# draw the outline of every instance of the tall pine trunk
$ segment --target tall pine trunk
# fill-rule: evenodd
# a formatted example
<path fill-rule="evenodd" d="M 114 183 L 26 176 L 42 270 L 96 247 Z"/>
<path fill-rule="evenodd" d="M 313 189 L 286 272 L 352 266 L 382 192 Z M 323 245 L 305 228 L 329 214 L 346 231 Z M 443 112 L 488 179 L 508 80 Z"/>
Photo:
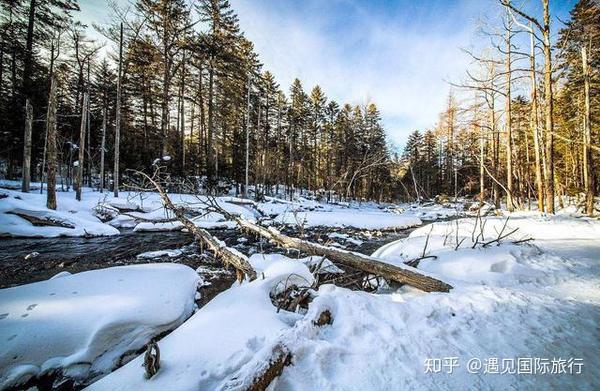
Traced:
<path fill-rule="evenodd" d="M 544 58 L 545 62 L 544 69 L 544 89 L 546 101 L 545 113 L 546 135 L 545 145 L 546 157 L 545 174 L 546 206 L 546 212 L 553 214 L 555 212 L 554 201 L 555 190 L 554 189 L 554 152 L 553 139 L 554 135 L 553 100 L 552 69 L 550 30 L 549 0 L 543 0 L 544 18 L 544 27 L 543 32 L 544 46 Z"/>
<path fill-rule="evenodd" d="M 123 43 L 123 22 L 120 26 L 119 55 L 118 65 L 117 86 L 116 107 L 115 130 L 114 153 L 113 185 L 113 191 L 114 197 L 118 197 L 119 193 L 119 178 L 120 144 L 121 122 L 121 89 L 122 67 Z"/>
<path fill-rule="evenodd" d="M 30 5 L 29 10 L 27 30 L 26 43 L 24 64 L 23 81 L 24 93 L 27 99 L 31 97 L 31 80 L 33 61 L 32 62 L 33 50 L 34 28 L 35 24 L 36 0 L 30 0 Z"/>
<path fill-rule="evenodd" d="M 101 145 L 100 168 L 100 192 L 103 193 L 105 186 L 105 175 L 104 177 L 105 169 L 105 155 L 106 137 L 107 115 L 105 106 L 102 113 L 103 117 L 102 124 L 102 134 Z"/>
<path fill-rule="evenodd" d="M 513 173 L 512 150 L 512 123 L 511 100 L 511 21 L 509 18 L 507 29 L 506 48 L 506 97 L 506 111 L 505 115 L 507 140 L 506 144 L 507 180 L 507 209 L 512 212 L 514 210 L 513 189 Z"/>
<path fill-rule="evenodd" d="M 538 210 L 543 212 L 545 203 L 543 178 L 542 174 L 541 145 L 539 123 L 538 108 L 537 84 L 534 33 L 532 25 L 530 23 L 530 59 L 531 97 L 531 131 L 533 135 L 535 159 L 535 173 Z"/>

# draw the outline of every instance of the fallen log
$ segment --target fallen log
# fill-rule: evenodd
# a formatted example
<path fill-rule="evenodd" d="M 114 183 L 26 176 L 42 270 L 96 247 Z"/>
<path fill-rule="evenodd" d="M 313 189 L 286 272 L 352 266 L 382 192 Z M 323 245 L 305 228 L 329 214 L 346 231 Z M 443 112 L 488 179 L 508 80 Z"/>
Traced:
<path fill-rule="evenodd" d="M 175 216 L 184 226 L 197 240 L 206 245 L 208 249 L 214 253 L 216 257 L 221 259 L 224 264 L 233 266 L 236 270 L 237 279 L 241 282 L 244 278 L 244 274 L 251 281 L 257 278 L 256 273 L 248 261 L 246 256 L 234 249 L 227 247 L 225 243 L 216 238 L 204 229 L 198 227 L 189 219 L 185 215 L 186 208 L 176 206 L 171 200 L 162 186 L 156 181 L 145 173 L 137 172 L 149 180 L 159 193 L 165 207 L 174 212 Z"/>
<path fill-rule="evenodd" d="M 240 228 L 244 229 L 266 238 L 280 245 L 285 248 L 292 248 L 306 253 L 312 255 L 325 257 L 334 263 L 356 269 L 400 283 L 412 286 L 427 292 L 447 292 L 454 287 L 446 283 L 421 273 L 418 269 L 408 266 L 401 267 L 382 262 L 375 258 L 358 253 L 343 250 L 314 243 L 304 240 L 287 236 L 272 228 L 266 228 L 243 218 L 229 214 L 225 210 L 218 211 L 224 214 L 235 221 Z"/>
<path fill-rule="evenodd" d="M 41 214 L 37 216 L 35 215 L 35 211 L 14 210 L 6 212 L 8 214 L 12 214 L 30 222 L 34 226 L 45 226 L 66 228 L 74 230 L 75 226 L 69 222 L 68 222 L 54 218 L 53 217 Z"/>
<path fill-rule="evenodd" d="M 291 365 L 294 354 L 286 344 L 299 329 L 295 328 L 280 336 L 279 341 L 274 343 L 270 348 L 266 347 L 255 354 L 253 358 L 234 374 L 222 386 L 218 388 L 221 391 L 260 391 L 268 389 L 272 382 L 281 375 L 286 366 Z M 325 327 L 333 323 L 333 319 L 330 311 L 326 309 L 317 315 L 311 324 L 316 327 Z"/>

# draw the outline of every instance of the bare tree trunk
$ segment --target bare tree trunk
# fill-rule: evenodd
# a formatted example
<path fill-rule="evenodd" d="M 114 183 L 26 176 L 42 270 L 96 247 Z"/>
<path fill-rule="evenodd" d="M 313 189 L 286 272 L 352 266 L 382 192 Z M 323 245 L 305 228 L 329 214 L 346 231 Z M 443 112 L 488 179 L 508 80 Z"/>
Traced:
<path fill-rule="evenodd" d="M 543 212 L 545 203 L 543 178 L 542 176 L 541 145 L 539 124 L 538 111 L 537 82 L 535 52 L 535 46 L 533 28 L 530 23 L 530 40 L 531 86 L 531 130 L 533 135 L 535 154 L 535 172 L 537 195 L 538 210 Z"/>
<path fill-rule="evenodd" d="M 591 144 L 591 131 L 592 127 L 591 122 L 590 95 L 590 78 L 588 66 L 587 49 L 584 45 L 581 49 L 582 62 L 584 81 L 584 117 L 583 158 L 584 178 L 586 198 L 586 213 L 591 216 L 594 214 L 595 177 L 593 169 L 593 163 L 591 150 L 588 145 Z"/>
<path fill-rule="evenodd" d="M 100 192 L 103 193 L 105 186 L 105 175 L 104 177 L 105 169 L 105 155 L 106 135 L 107 115 L 106 111 L 106 107 L 104 107 L 103 110 L 102 133 L 101 145 L 100 168 Z"/>
<path fill-rule="evenodd" d="M 32 132 L 33 114 L 33 110 L 30 101 L 27 97 L 25 107 L 26 116 L 25 121 L 24 140 L 24 144 L 22 174 L 22 192 L 29 192 L 30 188 L 31 172 L 31 162 Z"/>
<path fill-rule="evenodd" d="M 32 59 L 33 55 L 33 44 L 35 27 L 36 11 L 36 0 L 30 0 L 27 29 L 25 53 L 24 65 L 23 80 L 23 87 L 26 98 L 30 98 L 32 86 L 31 85 L 31 78 L 33 63 Z M 15 88 L 14 84 L 12 88 Z"/>
<path fill-rule="evenodd" d="M 43 194 L 44 184 L 44 176 L 46 168 L 47 155 L 48 145 L 48 126 L 45 127 L 44 141 L 44 145 L 42 157 L 42 162 L 40 172 L 40 194 Z M 49 80 L 52 80 L 54 74 L 53 69 L 54 71 L 55 51 L 54 40 L 52 40 L 51 46 L 50 57 L 49 76 Z M 59 47 L 58 45 L 58 52 L 60 52 Z M 62 174 L 61 176 L 61 184 L 62 182 Z"/>
<path fill-rule="evenodd" d="M 79 150 L 77 171 L 76 186 L 76 199 L 81 202 L 81 195 L 83 184 L 83 177 L 85 154 L 86 133 L 88 109 L 89 95 L 87 91 L 85 91 L 83 97 L 82 111 L 80 131 Z"/>
<path fill-rule="evenodd" d="M 185 95 L 186 79 L 185 81 L 186 73 L 186 52 L 187 51 L 183 50 L 182 57 L 182 71 L 181 82 L 180 105 L 180 112 L 179 119 L 180 117 L 181 147 L 180 145 L 181 151 L 182 174 L 185 175 L 186 156 L 185 143 Z"/>
<path fill-rule="evenodd" d="M 209 69 L 208 112 L 207 142 L 206 159 L 206 164 L 207 176 L 211 179 L 211 173 L 213 169 L 213 155 L 214 157 L 213 148 L 213 129 L 214 107 L 213 103 L 214 87 L 214 74 L 212 58 L 209 63 Z"/>
<path fill-rule="evenodd" d="M 199 121 L 198 144 L 198 168 L 197 175 L 200 175 L 202 171 L 202 163 L 203 159 L 201 159 L 202 153 L 203 145 L 204 143 L 204 150 L 205 156 L 204 161 L 206 161 L 206 154 L 207 150 L 206 148 L 205 109 L 204 105 L 203 76 L 203 70 L 201 66 L 199 69 L 198 90 L 200 117 Z"/>
<path fill-rule="evenodd" d="M 120 25 L 119 55 L 117 82 L 116 110 L 115 127 L 114 157 L 113 182 L 113 189 L 114 197 L 118 197 L 119 193 L 119 171 L 120 149 L 121 116 L 121 88 L 122 66 L 123 42 L 123 22 Z"/>
<path fill-rule="evenodd" d="M 57 115 L 56 78 L 52 74 L 51 79 L 50 90 L 48 103 L 47 118 L 46 124 L 48 139 L 48 157 L 47 180 L 47 208 L 55 210 L 57 206 L 56 201 L 56 178 L 57 156 L 57 145 L 56 141 L 57 135 L 57 120 L 56 115 Z"/>
<path fill-rule="evenodd" d="M 545 186 L 546 194 L 546 211 L 553 214 L 555 212 L 554 201 L 554 157 L 553 136 L 554 130 L 553 107 L 552 65 L 550 31 L 549 0 L 543 0 L 544 18 L 544 27 L 543 31 L 544 45 L 544 58 L 545 62 L 544 69 L 544 87 L 546 98 L 545 116 L 546 130 L 545 151 L 546 149 L 546 173 L 545 178 L 546 182 Z"/>
<path fill-rule="evenodd" d="M 86 119 L 86 134 L 87 140 L 86 144 L 87 152 L 87 185 L 92 188 L 92 166 L 91 143 L 91 111 L 90 107 L 91 105 L 89 97 L 88 98 L 87 106 L 86 110 L 87 114 Z M 88 87 L 90 84 L 90 60 L 88 56 L 87 77 L 87 81 Z"/>
<path fill-rule="evenodd" d="M 485 137 L 484 128 L 482 125 L 480 128 L 480 157 L 479 166 L 480 164 L 479 170 L 480 192 L 480 202 L 483 202 L 485 199 L 485 171 L 484 167 L 485 161 Z"/>
<path fill-rule="evenodd" d="M 244 279 L 244 274 L 251 281 L 257 278 L 256 273 L 244 255 L 227 247 L 223 242 L 215 238 L 207 231 L 198 227 L 190 220 L 185 215 L 185 208 L 174 205 L 159 182 L 144 173 L 138 172 L 143 176 L 154 186 L 159 193 L 165 207 L 173 212 L 177 218 L 184 226 L 188 231 L 194 235 L 196 239 L 207 246 L 209 250 L 213 251 L 216 257 L 221 258 L 223 262 L 226 266 L 231 265 L 237 270 L 237 277 L 240 282 Z"/>
<path fill-rule="evenodd" d="M 511 26 L 513 21 L 509 18 L 507 22 L 506 51 L 507 49 L 506 58 L 506 111 L 505 115 L 507 139 L 506 148 L 507 174 L 507 209 L 512 212 L 514 210 L 513 189 L 513 174 L 512 151 L 512 123 L 511 100 L 511 37 L 512 31 Z"/>
<path fill-rule="evenodd" d="M 497 177 L 498 168 L 499 148 L 499 134 L 496 129 L 495 102 L 495 96 L 492 95 L 490 98 L 490 126 L 492 134 L 492 170 Z M 492 189 L 493 202 L 496 208 L 500 208 L 500 194 L 498 184 L 493 180 Z"/>

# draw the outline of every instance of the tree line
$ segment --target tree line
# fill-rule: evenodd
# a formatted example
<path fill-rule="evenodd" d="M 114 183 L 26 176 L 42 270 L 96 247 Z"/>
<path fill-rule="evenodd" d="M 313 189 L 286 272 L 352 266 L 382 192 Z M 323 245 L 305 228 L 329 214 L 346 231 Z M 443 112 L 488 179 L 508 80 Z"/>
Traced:
<path fill-rule="evenodd" d="M 237 15 L 227 0 L 138 0 L 126 9 L 110 2 L 110 23 L 93 26 L 112 43 L 105 47 L 87 35 L 88 27 L 77 21 L 78 5 L 75 0 L 2 0 L 0 61 L 1 169 L 7 178 L 23 177 L 23 191 L 29 191 L 31 179 L 56 183 L 59 189 L 75 188 L 79 199 L 84 185 L 117 192 L 127 183 L 129 170 L 149 170 L 157 159 L 168 163 L 171 176 L 192 179 L 204 189 L 215 192 L 224 187 L 233 187 L 238 194 L 246 194 L 250 187 L 256 196 L 287 192 L 291 196 L 298 190 L 330 198 L 383 200 L 393 198 L 394 188 L 391 180 L 392 160 L 378 109 L 373 102 L 362 105 L 340 104 L 328 98 L 318 85 L 306 91 L 297 78 L 286 93 L 260 62 L 252 44 L 240 29 Z"/>
<path fill-rule="evenodd" d="M 250 187 L 256 196 L 304 191 L 330 199 L 427 199 L 443 193 L 449 196 L 475 196 L 499 206 L 503 201 L 510 210 L 530 207 L 533 199 L 539 209 L 552 213 L 565 196 L 577 196 L 588 213 L 593 213 L 593 201 L 599 185 L 598 130 L 600 66 L 600 10 L 596 0 L 579 0 L 566 23 L 552 18 L 549 0 L 540 0 L 540 14 L 529 14 L 508 0 L 497 1 L 503 16 L 481 28 L 491 44 L 479 51 L 464 49 L 474 62 L 463 81 L 456 82 L 435 128 L 411 133 L 403 153 L 398 156 L 387 144 L 379 113 L 374 103 L 362 105 L 339 104 L 329 99 L 318 85 L 306 91 L 298 79 L 285 91 L 262 65 L 251 43 L 240 29 L 237 16 L 227 0 L 138 0 L 125 10 L 110 2 L 110 24 L 93 26 L 113 44 L 106 48 L 86 35 L 87 28 L 77 21 L 78 3 L 74 0 L 2 0 L 0 56 L 0 169 L 7 178 L 23 178 L 23 191 L 28 191 L 31 178 L 65 189 L 75 187 L 79 198 L 83 184 L 117 192 L 128 182 L 128 169 L 147 170 L 157 161 L 168 162 L 172 176 L 192 179 L 209 192 L 231 187 L 244 196 Z M 561 28 L 555 31 L 550 28 L 560 22 Z"/>
<path fill-rule="evenodd" d="M 565 196 L 577 197 L 581 207 L 590 215 L 594 213 L 594 197 L 599 191 L 598 177 L 600 173 L 600 120 L 600 4 L 593 0 L 580 0 L 571 11 L 569 21 L 556 20 L 562 25 L 553 41 L 549 0 L 541 0 L 541 15 L 528 14 L 508 0 L 500 0 L 498 4 L 503 12 L 501 19 L 482 28 L 482 32 L 491 44 L 478 52 L 464 49 L 474 61 L 464 81 L 455 83 L 446 108 L 433 129 L 422 132 L 416 131 L 410 135 L 400 162 L 403 189 L 408 197 L 427 198 L 443 192 L 450 196 L 477 195 L 482 200 L 488 200 L 498 206 L 504 201 L 509 210 L 530 208 L 532 200 L 539 210 L 554 213 L 557 204 L 562 204 Z"/>

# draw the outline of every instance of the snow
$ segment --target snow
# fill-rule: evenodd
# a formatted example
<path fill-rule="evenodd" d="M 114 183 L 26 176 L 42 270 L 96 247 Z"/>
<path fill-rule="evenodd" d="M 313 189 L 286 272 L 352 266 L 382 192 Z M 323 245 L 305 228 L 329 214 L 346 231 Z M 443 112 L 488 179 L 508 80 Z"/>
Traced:
<path fill-rule="evenodd" d="M 136 257 L 138 259 L 152 259 L 161 257 L 165 257 L 174 258 L 179 256 L 183 254 L 183 250 L 179 249 L 166 249 L 164 250 L 150 251 L 138 254 Z"/>
<path fill-rule="evenodd" d="M 114 198 L 112 193 L 101 193 L 89 188 L 82 188 L 82 201 L 76 201 L 74 191 L 57 191 L 57 211 L 46 209 L 46 195 L 37 192 L 25 193 L 14 190 L 2 189 L 1 192 L 7 196 L 0 201 L 0 236 L 17 237 L 99 236 L 119 235 L 119 228 L 133 228 L 137 231 L 161 231 L 178 230 L 182 228 L 180 222 L 164 222 L 174 217 L 164 207 L 158 194 L 154 192 L 121 192 L 121 198 Z M 184 205 L 198 214 L 193 220 L 198 227 L 209 229 L 235 228 L 235 224 L 225 219 L 221 214 L 206 211 L 207 197 L 182 194 L 169 194 L 175 205 Z M 257 212 L 248 207 L 227 202 L 232 197 L 220 197 L 216 201 L 219 206 L 228 212 L 253 221 L 257 218 Z M 37 217 L 54 220 L 73 227 L 36 226 L 13 213 L 20 212 Z M 0 185 L 13 187 L 19 184 L 14 181 L 0 181 Z M 99 219 L 107 218 L 104 222 Z"/>
<path fill-rule="evenodd" d="M 456 252 L 455 222 L 443 222 L 417 229 L 407 238 L 383 247 L 374 254 L 394 264 L 421 256 L 426 238 L 429 233 L 428 254 L 439 257 L 421 261 L 419 267 L 454 285 L 450 293 L 426 294 L 406 287 L 390 294 L 370 294 L 323 286 L 311 307 L 331 308 L 334 321 L 331 327 L 307 338 L 302 336 L 292 343 L 295 354 L 294 365 L 286 368 L 276 386 L 278 390 L 341 389 L 389 389 L 390 383 L 399 389 L 536 388 L 593 389 L 600 375 L 596 361 L 600 355 L 597 326 L 600 319 L 600 276 L 599 269 L 600 221 L 570 216 L 549 217 L 532 214 L 513 214 L 507 226 L 519 229 L 512 240 L 533 236 L 536 240 L 532 243 L 512 244 L 509 238 L 499 246 L 472 248 L 471 235 L 474 219 L 459 220 L 459 241 L 465 239 Z M 465 368 L 469 359 L 514 359 L 519 358 L 562 359 L 581 359 L 584 364 L 582 374 L 542 375 L 504 374 L 471 374 Z M 456 356 L 460 365 L 453 373 L 424 373 L 426 358 L 441 359 Z M 496 238 L 504 222 L 502 217 L 487 218 L 485 235 L 488 240 Z"/>
<path fill-rule="evenodd" d="M 346 227 L 360 229 L 402 229 L 420 225 L 423 222 L 417 216 L 391 213 L 380 211 L 374 211 L 366 209 L 357 210 L 338 207 L 331 211 L 311 211 L 292 213 L 285 213 L 278 215 L 276 219 L 276 223 L 309 227 Z"/>
<path fill-rule="evenodd" d="M 8 197 L 0 201 L 0 236 L 22 237 L 92 236 L 115 235 L 119 234 L 118 228 L 133 228 L 135 232 L 181 230 L 184 226 L 179 222 L 174 220 L 173 214 L 165 209 L 159 195 L 155 192 L 130 192 L 122 191 L 119 198 L 114 198 L 111 192 L 100 193 L 93 189 L 83 187 L 82 192 L 82 201 L 76 201 L 74 191 L 57 191 L 57 212 L 46 208 L 46 194 L 33 193 L 24 193 L 14 190 L 2 190 Z M 294 202 L 268 197 L 264 203 L 228 196 L 214 198 L 217 205 L 232 214 L 254 222 L 264 215 L 274 218 L 263 223 L 267 224 L 274 222 L 278 224 L 297 225 L 302 224 L 306 227 L 347 227 L 361 229 L 402 229 L 422 224 L 419 213 L 409 209 L 389 208 L 387 211 L 372 203 L 352 204 L 325 204 L 299 197 Z M 211 201 L 205 196 L 174 193 L 169 195 L 174 204 L 184 206 L 193 213 L 189 216 L 197 227 L 208 229 L 232 229 L 236 227 L 235 222 L 227 220 L 222 214 L 206 211 Z M 75 228 L 53 227 L 37 227 L 10 212 L 20 210 L 67 223 Z M 18 187 L 18 183 L 14 181 L 0 181 L 0 185 Z M 442 207 L 437 207 L 436 211 L 430 211 L 426 217 L 432 214 L 441 215 Z M 357 241 L 349 239 L 351 243 L 357 244 Z M 443 209 L 445 213 L 454 209 Z"/>
<path fill-rule="evenodd" d="M 207 390 L 220 389 L 234 373 L 243 370 L 244 366 L 252 363 L 253 356 L 262 354 L 271 347 L 271 339 L 289 327 L 289 315 L 283 312 L 277 313 L 269 298 L 271 290 L 281 286 L 291 278 L 296 278 L 299 282 L 310 284 L 313 278 L 304 264 L 279 255 L 254 255 L 249 259 L 260 277 L 253 282 L 240 285 L 235 283 L 233 287 L 220 294 L 177 329 L 159 342 L 161 353 L 161 369 L 151 380 L 145 380 L 142 366 L 143 356 L 139 357 L 90 386 L 88 390 L 128 390 L 132 389 L 155 390 Z"/>
<path fill-rule="evenodd" d="M 25 193 L 9 190 L 1 190 L 9 196 L 0 201 L 0 236 L 25 237 L 89 236 L 108 236 L 120 233 L 117 229 L 101 222 L 94 214 L 92 208 L 98 201 L 90 198 L 88 193 L 83 193 L 85 197 L 81 204 L 75 200 L 74 194 L 70 193 L 72 197 L 59 197 L 56 211 L 45 208 L 46 195 L 37 193 Z M 60 222 L 73 228 L 53 226 L 36 226 L 13 213 L 20 213 L 46 219 L 50 219 Z"/>
<path fill-rule="evenodd" d="M 17 385 L 30 379 L 60 369 L 63 373 L 80 381 L 105 373 L 117 366 L 122 356 L 134 352 L 145 345 L 151 338 L 180 324 L 191 314 L 194 308 L 194 297 L 199 278 L 193 269 L 186 266 L 174 264 L 147 264 L 108 268 L 70 275 L 61 273 L 48 280 L 6 289 L 0 290 L 0 339 L 2 346 L 0 353 L 0 389 Z"/>
<path fill-rule="evenodd" d="M 238 389 L 278 344 L 284 344 L 293 353 L 293 361 L 269 389 L 286 390 L 336 389 L 340 390 L 435 389 L 596 389 L 600 373 L 596 360 L 600 358 L 600 221 L 579 215 L 570 207 L 553 216 L 531 211 L 483 217 L 483 225 L 474 215 L 478 212 L 459 203 L 390 205 L 383 207 L 368 203 L 324 204 L 303 198 L 287 201 L 267 197 L 266 202 L 252 202 L 232 197 L 217 197 L 216 202 L 230 213 L 255 221 L 262 215 L 271 217 L 263 223 L 376 230 L 404 228 L 422 224 L 422 220 L 436 222 L 413 230 L 409 236 L 379 248 L 372 257 L 406 268 L 405 262 L 420 258 L 418 269 L 455 287 L 448 293 L 427 293 L 406 286 L 369 293 L 322 284 L 306 313 L 277 312 L 268 295 L 292 283 L 309 286 L 314 282 L 310 270 L 321 263 L 321 273 L 343 272 L 330 262 L 317 256 L 296 260 L 273 254 L 255 254 L 249 258 L 259 277 L 253 282 L 235 283 L 159 342 L 162 368 L 154 378 L 145 380 L 140 356 L 90 386 L 91 390 L 159 390 Z M 112 277 L 83 279 L 76 288 L 70 285 L 87 274 L 57 275 L 51 280 L 25 286 L 49 285 L 39 291 L 29 288 L 12 299 L 15 310 L 3 310 L 7 291 L 0 291 L 0 342 L 14 335 L 5 325 L 11 319 L 15 333 L 30 338 L 0 357 L 1 382 L 60 366 L 71 372 L 101 373 L 113 367 L 117 356 L 141 346 L 150 336 L 179 324 L 192 310 L 196 275 L 180 265 L 148 265 L 123 289 Z M 51 212 L 44 208 L 45 196 L 1 190 L 9 196 L 0 201 L 0 233 L 7 235 L 78 235 L 129 226 L 137 231 L 182 229 L 180 222 L 164 222 L 170 218 L 156 193 L 123 193 L 119 200 L 84 188 L 82 203 L 75 201 L 73 192 L 58 193 L 59 211 Z M 505 374 L 469 373 L 466 365 L 471 358 L 486 363 L 494 359 L 516 362 L 519 358 L 576 360 L 584 364 L 581 374 Z M 206 213 L 206 198 L 170 193 L 173 203 L 189 207 L 193 223 L 204 228 L 234 228 L 234 223 L 218 213 Z M 73 224 L 75 228 L 35 227 L 8 212 L 19 209 Z M 426 373 L 426 360 L 454 358 L 458 364 L 452 373 Z M 325 308 L 332 313 L 333 323 L 320 328 L 312 323 Z M 326 238 L 348 244 L 361 242 L 347 233 L 332 232 Z M 140 259 L 177 256 L 179 249 L 139 254 Z M 47 349 L 35 349 L 33 326 L 40 329 Z M 156 271 L 163 267 L 180 267 L 184 277 Z M 21 352 L 33 356 L 14 365 L 9 359 Z M 99 202 L 106 210 L 104 224 L 95 215 Z M 34 317 L 40 311 L 63 311 L 59 316 Z M 46 296 L 52 292 L 63 295 L 59 306 Z M 89 290 L 86 301 L 71 293 Z M 491 205 L 483 205 L 483 212 L 493 212 Z M 510 235 L 495 243 L 501 232 Z M 83 369 L 76 363 L 92 362 Z M 118 210 L 133 210 L 125 215 Z"/>
<path fill-rule="evenodd" d="M 597 325 L 600 320 L 600 251 L 600 222 L 568 214 L 551 217 L 533 213 L 513 213 L 506 225 L 505 232 L 517 231 L 500 242 L 483 247 L 479 242 L 496 239 L 505 222 L 505 217 L 487 217 L 483 238 L 476 238 L 480 231 L 473 218 L 439 222 L 415 230 L 407 237 L 379 249 L 374 255 L 396 265 L 422 255 L 424 244 L 428 241 L 426 254 L 438 258 L 422 260 L 418 268 L 455 286 L 449 293 L 427 293 L 408 287 L 372 294 L 323 284 L 305 315 L 276 310 L 269 300 L 269 291 L 283 288 L 283 282 L 292 278 L 299 284 L 308 285 L 313 281 L 305 265 L 316 265 L 318 257 L 294 261 L 280 255 L 254 255 L 249 259 L 260 275 L 258 280 L 234 286 L 218 296 L 160 343 L 164 366 L 153 379 L 144 380 L 140 357 L 92 385 L 91 390 L 158 389 L 186 390 L 199 389 L 233 389 L 247 383 L 248 375 L 265 360 L 276 345 L 282 343 L 293 353 L 293 360 L 269 389 L 287 390 L 337 389 L 341 390 L 434 389 L 493 389 L 536 388 L 594 389 L 600 374 L 596 361 L 600 355 Z M 483 367 L 475 374 L 467 372 L 467 363 L 473 358 L 486 365 L 496 359 L 501 363 L 530 358 L 534 363 L 546 362 L 550 372 L 552 360 L 583 364 L 581 373 L 565 374 L 483 374 Z M 442 359 L 455 357 L 458 366 L 451 372 L 425 373 L 427 359 Z M 314 326 L 313 321 L 325 308 L 332 313 L 333 324 L 321 327 Z M 528 237 L 534 241 L 513 243 Z"/>

